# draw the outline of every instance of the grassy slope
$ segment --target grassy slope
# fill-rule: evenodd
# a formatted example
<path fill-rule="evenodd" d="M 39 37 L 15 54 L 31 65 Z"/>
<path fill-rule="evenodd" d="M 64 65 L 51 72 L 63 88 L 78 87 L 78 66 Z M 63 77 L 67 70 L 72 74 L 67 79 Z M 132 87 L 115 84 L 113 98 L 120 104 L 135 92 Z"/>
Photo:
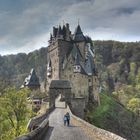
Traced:
<path fill-rule="evenodd" d="M 113 132 L 117 134 L 130 140 L 139 140 L 140 136 L 139 129 L 140 131 L 140 120 L 138 117 L 134 116 L 134 114 L 125 109 L 123 106 L 116 102 L 113 98 L 108 96 L 104 94 L 101 94 L 101 105 L 95 109 L 91 110 L 88 112 L 86 117 L 89 122 L 99 127 Z"/>

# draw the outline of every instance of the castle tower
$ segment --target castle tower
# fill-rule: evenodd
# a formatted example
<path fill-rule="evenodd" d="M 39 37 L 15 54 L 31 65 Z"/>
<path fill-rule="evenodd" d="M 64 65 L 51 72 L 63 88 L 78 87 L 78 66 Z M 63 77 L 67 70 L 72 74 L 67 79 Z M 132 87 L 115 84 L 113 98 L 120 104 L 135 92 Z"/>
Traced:
<path fill-rule="evenodd" d="M 61 80 L 62 78 L 62 76 L 63 62 L 69 50 L 71 49 L 72 45 L 71 33 L 69 29 L 69 25 L 68 23 L 62 27 L 59 25 L 58 29 L 57 27 L 53 27 L 53 33 L 50 37 L 48 49 L 48 57 L 47 74 L 47 79 L 49 85 L 51 81 L 52 80 Z"/>
<path fill-rule="evenodd" d="M 78 47 L 82 55 L 83 59 L 83 62 L 86 56 L 86 46 L 85 48 L 86 44 L 86 40 L 84 35 L 79 24 L 78 25 L 75 30 L 73 38 L 74 42 L 76 47 Z"/>
<path fill-rule="evenodd" d="M 90 37 L 84 35 L 79 24 L 77 26 L 73 35 L 71 32 L 69 28 L 69 24 L 68 23 L 62 27 L 61 26 L 57 27 L 53 27 L 53 33 L 50 37 L 48 49 L 48 55 L 47 76 L 47 89 L 49 92 L 49 86 L 52 80 L 67 80 L 71 82 L 72 86 L 72 93 L 74 98 L 84 97 L 86 100 L 87 103 L 92 96 L 94 99 L 94 92 L 96 88 L 95 88 L 97 81 L 94 79 L 97 79 L 97 75 L 95 66 L 93 45 Z"/>

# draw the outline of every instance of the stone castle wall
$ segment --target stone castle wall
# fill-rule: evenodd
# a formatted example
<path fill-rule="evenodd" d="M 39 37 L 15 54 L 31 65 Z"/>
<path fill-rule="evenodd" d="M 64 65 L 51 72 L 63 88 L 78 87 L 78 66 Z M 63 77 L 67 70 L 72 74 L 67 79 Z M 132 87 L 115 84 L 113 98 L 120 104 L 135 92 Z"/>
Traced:
<path fill-rule="evenodd" d="M 48 78 L 47 79 L 47 89 L 49 92 L 49 87 L 52 80 L 68 80 L 72 83 L 72 87 L 71 92 L 72 92 L 72 96 L 76 98 L 80 97 L 84 97 L 87 104 L 89 98 L 89 94 L 93 96 L 94 92 L 96 92 L 98 88 L 96 88 L 94 87 L 98 84 L 95 82 L 95 77 L 92 75 L 93 73 L 90 75 L 87 74 L 87 70 L 84 75 L 84 69 L 81 73 L 79 70 L 79 73 L 74 73 L 74 67 L 76 64 L 76 53 L 78 57 L 79 54 L 80 56 L 80 64 L 85 65 L 85 63 L 87 59 L 87 54 L 88 50 L 86 36 L 82 41 L 80 38 L 80 41 L 73 40 L 73 38 L 66 40 L 66 38 L 62 38 L 62 32 L 58 37 L 58 34 L 52 39 L 48 48 L 48 53 L 50 56 L 50 57 L 52 64 L 52 77 Z M 71 36 L 69 31 L 67 31 L 69 37 Z M 74 47 L 78 47 L 79 48 L 77 52 L 77 49 Z M 66 28 L 69 30 L 69 27 Z M 72 50 L 72 54 L 71 52 Z"/>
<path fill-rule="evenodd" d="M 68 80 L 71 81 L 72 85 L 72 93 L 73 97 L 84 97 L 88 99 L 88 88 L 89 84 L 88 80 L 88 76 L 80 74 L 81 73 L 73 73 L 73 66 L 71 62 L 71 60 L 69 64 L 69 65 L 66 66 L 63 72 L 62 79 Z"/>
<path fill-rule="evenodd" d="M 76 123 L 76 125 L 81 127 L 84 131 L 91 139 L 92 140 L 96 140 L 94 139 L 99 140 L 128 140 L 126 139 L 121 137 L 113 133 L 97 127 L 93 125 L 92 125 L 89 123 L 81 119 L 73 114 L 69 108 L 68 106 L 67 109 L 70 113 L 70 114 L 73 119 L 75 125 Z"/>
<path fill-rule="evenodd" d="M 77 116 L 81 118 L 84 118 L 84 114 L 85 104 L 85 98 L 73 98 L 71 101 L 71 109 L 73 113 Z"/>

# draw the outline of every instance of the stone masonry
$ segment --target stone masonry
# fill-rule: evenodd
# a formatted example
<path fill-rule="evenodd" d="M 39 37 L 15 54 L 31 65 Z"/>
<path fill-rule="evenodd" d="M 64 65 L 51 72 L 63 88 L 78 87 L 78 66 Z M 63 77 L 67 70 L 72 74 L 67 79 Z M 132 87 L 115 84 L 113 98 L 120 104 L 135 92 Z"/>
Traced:
<path fill-rule="evenodd" d="M 90 101 L 98 101 L 98 89 L 99 85 L 95 60 L 94 46 L 90 37 L 84 35 L 79 24 L 77 26 L 74 33 L 72 34 L 69 27 L 68 23 L 65 25 L 57 27 L 53 27 L 53 32 L 50 36 L 49 44 L 48 49 L 48 54 L 47 75 L 47 82 L 46 89 L 49 94 L 50 86 L 52 80 L 66 80 L 70 81 L 71 85 L 71 97 L 74 98 L 85 98 L 85 104 L 86 104 Z"/>

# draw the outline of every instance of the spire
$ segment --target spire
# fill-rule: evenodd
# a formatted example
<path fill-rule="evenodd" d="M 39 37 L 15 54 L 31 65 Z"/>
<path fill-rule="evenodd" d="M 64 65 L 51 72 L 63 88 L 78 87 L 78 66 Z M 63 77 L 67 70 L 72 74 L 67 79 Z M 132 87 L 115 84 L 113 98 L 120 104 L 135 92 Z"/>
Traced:
<path fill-rule="evenodd" d="M 62 30 L 60 24 L 58 30 L 57 35 L 62 35 Z"/>
<path fill-rule="evenodd" d="M 82 34 L 83 34 L 83 33 L 79 24 L 78 24 L 77 28 L 75 30 L 75 34 L 79 35 Z"/>
<path fill-rule="evenodd" d="M 59 28 L 53 27 L 53 37 L 56 37 L 58 29 Z"/>
<path fill-rule="evenodd" d="M 26 86 L 33 89 L 34 88 L 39 88 L 40 86 L 39 79 L 36 74 L 35 69 L 32 68 L 28 77 L 26 77 L 24 83 L 24 88 Z"/>
<path fill-rule="evenodd" d="M 81 29 L 80 25 L 78 23 L 78 25 L 75 30 L 74 36 L 73 40 L 74 38 L 74 41 L 79 42 L 85 41 L 85 38 Z"/>

